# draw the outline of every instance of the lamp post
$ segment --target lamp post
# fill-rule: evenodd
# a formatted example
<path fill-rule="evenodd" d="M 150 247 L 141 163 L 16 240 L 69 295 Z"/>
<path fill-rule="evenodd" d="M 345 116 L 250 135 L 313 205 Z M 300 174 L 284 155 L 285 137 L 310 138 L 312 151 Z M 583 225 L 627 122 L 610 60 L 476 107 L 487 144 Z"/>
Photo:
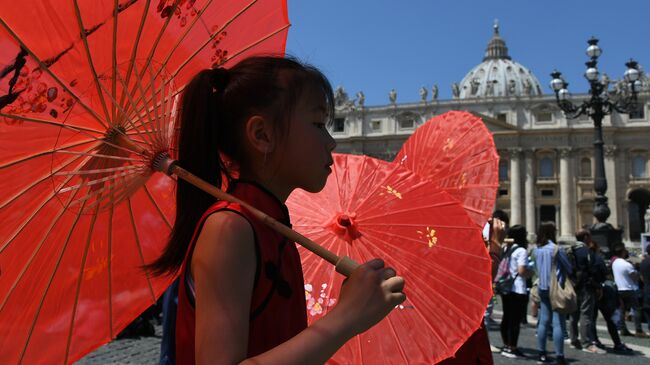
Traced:
<path fill-rule="evenodd" d="M 552 78 L 550 85 L 555 93 L 557 104 L 565 114 L 567 118 L 576 118 L 584 114 L 590 116 L 594 123 L 594 143 L 595 170 L 594 189 L 596 194 L 593 214 L 598 221 L 591 228 L 593 240 L 605 251 L 611 251 L 613 244 L 620 242 L 622 233 L 620 229 L 616 229 L 610 224 L 606 222 L 611 213 L 607 203 L 606 191 L 607 185 L 604 169 L 604 162 L 602 128 L 602 121 L 605 115 L 609 115 L 614 111 L 627 114 L 637 109 L 637 93 L 641 88 L 640 73 L 637 62 L 631 59 L 626 63 L 627 69 L 624 74 L 624 87 L 614 96 L 608 92 L 609 81 L 606 77 L 601 77 L 597 67 L 598 57 L 603 53 L 598 44 L 598 39 L 593 37 L 587 41 L 589 45 L 586 52 L 590 59 L 586 64 L 587 68 L 584 75 L 590 85 L 589 98 L 578 105 L 572 103 L 569 99 L 568 83 L 564 80 L 560 72 L 556 70 L 550 74 Z"/>

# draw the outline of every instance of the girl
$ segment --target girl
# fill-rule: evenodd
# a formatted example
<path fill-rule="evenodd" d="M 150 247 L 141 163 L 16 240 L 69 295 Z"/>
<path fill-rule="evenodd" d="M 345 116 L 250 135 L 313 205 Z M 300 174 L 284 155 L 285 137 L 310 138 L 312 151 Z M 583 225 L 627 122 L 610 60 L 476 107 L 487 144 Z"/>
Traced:
<path fill-rule="evenodd" d="M 559 249 L 556 258 L 556 273 L 551 272 L 553 256 L 556 246 L 556 229 L 553 222 L 542 222 L 537 233 L 537 247 L 534 252 L 536 270 L 539 278 L 538 289 L 540 299 L 539 320 L 537 329 L 538 363 L 545 363 L 549 361 L 546 351 L 546 342 L 548 330 L 552 327 L 553 342 L 556 355 L 556 363 L 559 365 L 565 365 L 566 361 L 564 357 L 564 332 L 566 320 L 565 315 L 559 313 L 552 310 L 549 294 L 551 275 L 558 275 L 557 279 L 560 285 L 564 285 L 564 281 L 568 275 L 572 273 L 572 267 L 566 254 L 563 249 Z"/>
<path fill-rule="evenodd" d="M 171 238 L 162 256 L 149 267 L 155 274 L 176 274 L 180 269 L 176 334 L 176 364 L 323 364 L 349 339 L 373 326 L 405 299 L 403 278 L 399 277 L 379 259 L 371 260 L 357 268 L 343 285 L 338 305 L 319 321 L 307 328 L 306 310 L 301 263 L 295 244 L 276 233 L 239 205 L 220 201 L 179 179 L 177 190 L 177 215 Z M 323 188 L 329 174 L 335 142 L 325 127 L 333 116 L 333 98 L 331 86 L 323 74 L 314 68 L 291 59 L 274 57 L 254 57 L 243 60 L 228 70 L 220 68 L 200 71 L 185 88 L 181 105 L 178 144 L 179 165 L 217 186 L 227 187 L 229 192 L 290 227 L 289 216 L 284 202 L 296 187 L 315 193 Z"/>

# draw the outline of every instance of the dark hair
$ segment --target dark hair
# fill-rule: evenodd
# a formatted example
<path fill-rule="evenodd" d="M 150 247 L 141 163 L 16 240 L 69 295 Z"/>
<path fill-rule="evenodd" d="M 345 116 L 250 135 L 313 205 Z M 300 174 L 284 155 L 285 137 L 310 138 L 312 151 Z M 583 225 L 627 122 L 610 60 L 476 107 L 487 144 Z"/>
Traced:
<path fill-rule="evenodd" d="M 179 111 L 175 138 L 178 154 L 178 165 L 217 187 L 224 188 L 233 180 L 232 173 L 236 166 L 248 164 L 242 142 L 245 121 L 253 115 L 264 115 L 271 118 L 280 136 L 286 136 L 290 118 L 296 105 L 307 88 L 314 88 L 322 93 L 330 123 L 333 116 L 334 103 L 331 84 L 321 72 L 312 66 L 304 64 L 291 57 L 267 56 L 257 56 L 244 59 L 229 69 L 207 69 L 199 72 L 187 85 L 183 93 Z M 197 225 L 204 212 L 215 202 L 215 198 L 181 179 L 177 179 L 176 195 L 176 219 L 168 243 L 161 256 L 144 268 L 155 275 L 174 274 L 180 269 Z"/>
<path fill-rule="evenodd" d="M 506 235 L 507 238 L 512 238 L 516 244 L 522 247 L 527 248 L 527 232 L 526 228 L 522 225 L 517 224 L 512 226 L 508 228 Z"/>
<path fill-rule="evenodd" d="M 494 211 L 492 215 L 492 218 L 497 218 L 504 222 L 507 227 L 509 224 L 509 218 L 508 214 L 504 211 L 500 209 L 498 209 Z"/>
<path fill-rule="evenodd" d="M 626 248 L 624 244 L 620 243 L 616 243 L 618 244 L 615 244 L 612 251 L 614 256 L 621 257 L 623 258 Z"/>
<path fill-rule="evenodd" d="M 537 240 L 536 242 L 539 247 L 546 245 L 549 241 L 556 242 L 556 228 L 553 222 L 548 221 L 546 222 L 542 222 L 539 227 L 537 233 Z"/>
<path fill-rule="evenodd" d="M 575 233 L 576 240 L 581 242 L 586 243 L 586 239 L 587 237 L 591 237 L 591 234 L 589 230 L 582 228 L 584 229 L 580 229 L 579 231 Z"/>

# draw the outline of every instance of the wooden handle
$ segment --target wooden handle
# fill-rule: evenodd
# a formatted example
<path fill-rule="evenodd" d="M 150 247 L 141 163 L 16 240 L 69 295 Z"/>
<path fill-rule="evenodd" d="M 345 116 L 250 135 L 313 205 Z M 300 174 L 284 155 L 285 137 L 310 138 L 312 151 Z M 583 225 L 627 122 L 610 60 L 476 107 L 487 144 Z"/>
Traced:
<path fill-rule="evenodd" d="M 357 263 L 348 257 L 340 257 L 306 237 L 284 225 L 256 208 L 241 200 L 221 190 L 209 183 L 190 173 L 186 170 L 174 164 L 170 167 L 170 172 L 200 189 L 221 200 L 239 204 L 247 209 L 263 222 L 279 233 L 309 250 L 315 254 L 329 262 L 336 267 L 336 271 L 347 277 L 358 265 Z"/>
<path fill-rule="evenodd" d="M 344 257 L 340 257 L 339 261 L 335 264 L 336 271 L 343 275 L 347 277 L 349 277 L 354 270 L 359 266 L 359 264 L 347 256 L 342 256 Z"/>

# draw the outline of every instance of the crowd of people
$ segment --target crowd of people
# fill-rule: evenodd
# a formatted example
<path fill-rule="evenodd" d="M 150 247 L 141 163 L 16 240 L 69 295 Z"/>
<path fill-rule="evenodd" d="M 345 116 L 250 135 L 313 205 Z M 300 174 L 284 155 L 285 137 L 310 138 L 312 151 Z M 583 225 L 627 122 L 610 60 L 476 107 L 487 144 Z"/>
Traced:
<path fill-rule="evenodd" d="M 551 222 L 540 223 L 535 242 L 529 244 L 527 230 L 521 225 L 507 226 L 508 216 L 497 210 L 492 221 L 505 221 L 506 233 L 497 255 L 492 248 L 493 261 L 501 263 L 495 276 L 495 294 L 502 300 L 503 316 L 499 327 L 502 340 L 501 348 L 492 346 L 493 351 L 509 358 L 523 358 L 528 357 L 517 347 L 521 324 L 527 324 L 528 311 L 536 319 L 537 363 L 548 363 L 552 361 L 547 352 L 548 338 L 552 339 L 555 363 L 562 365 L 566 363 L 564 352 L 565 343 L 575 349 L 594 354 L 607 354 L 606 346 L 599 340 L 596 329 L 597 320 L 604 320 L 614 346 L 611 351 L 618 353 L 633 353 L 622 341 L 620 336 L 633 336 L 650 339 L 650 333 L 643 332 L 643 321 L 650 327 L 650 246 L 645 248 L 644 259 L 632 261 L 625 246 L 621 243 L 615 245 L 609 258 L 602 253 L 598 244 L 592 238 L 587 226 L 575 232 L 576 243 L 569 245 L 561 245 L 557 242 L 555 225 Z M 485 320 L 485 326 L 496 325 L 491 316 L 492 308 L 487 308 Z M 635 331 L 629 331 L 625 320 L 631 317 Z M 563 293 L 573 294 L 565 298 Z"/>

